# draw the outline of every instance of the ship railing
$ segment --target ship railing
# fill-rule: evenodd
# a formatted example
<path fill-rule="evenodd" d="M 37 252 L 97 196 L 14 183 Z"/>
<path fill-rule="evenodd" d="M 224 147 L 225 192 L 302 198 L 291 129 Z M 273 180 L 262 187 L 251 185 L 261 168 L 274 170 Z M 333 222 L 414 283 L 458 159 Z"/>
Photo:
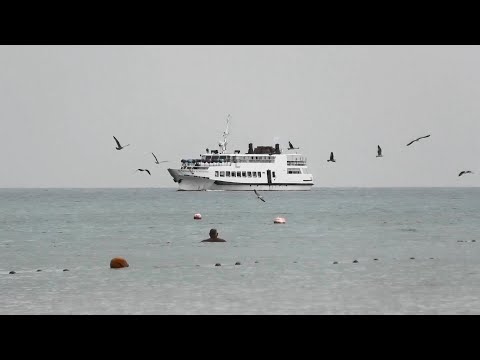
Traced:
<path fill-rule="evenodd" d="M 266 159 L 268 160 L 252 159 L 254 160 L 238 160 L 233 162 L 238 163 L 273 163 L 276 161 L 272 159 L 270 160 Z"/>
<path fill-rule="evenodd" d="M 237 160 L 230 162 L 219 162 L 201 163 L 201 165 L 197 165 L 191 166 L 197 168 L 198 168 L 198 166 L 208 167 L 213 166 L 231 166 L 232 164 L 243 163 L 274 163 L 275 161 L 274 159 L 266 160 L 255 159 L 251 160 Z"/>

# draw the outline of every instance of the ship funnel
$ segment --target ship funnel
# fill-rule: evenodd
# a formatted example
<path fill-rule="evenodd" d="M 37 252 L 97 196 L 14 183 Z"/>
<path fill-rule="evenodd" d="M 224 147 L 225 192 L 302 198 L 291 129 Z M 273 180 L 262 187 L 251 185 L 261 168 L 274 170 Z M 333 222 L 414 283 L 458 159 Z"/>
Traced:
<path fill-rule="evenodd" d="M 280 154 L 280 152 L 281 154 L 280 149 L 278 142 L 276 145 L 275 143 L 275 150 L 276 154 Z"/>
<path fill-rule="evenodd" d="M 254 153 L 253 148 L 253 143 L 249 143 L 249 145 L 248 154 L 252 154 Z"/>

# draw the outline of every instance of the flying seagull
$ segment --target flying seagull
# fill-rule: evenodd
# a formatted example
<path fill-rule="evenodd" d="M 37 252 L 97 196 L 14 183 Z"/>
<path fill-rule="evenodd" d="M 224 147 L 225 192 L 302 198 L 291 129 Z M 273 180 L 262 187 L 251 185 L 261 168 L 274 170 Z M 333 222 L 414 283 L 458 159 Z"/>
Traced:
<path fill-rule="evenodd" d="M 257 189 L 254 189 L 255 195 L 256 193 L 257 198 L 264 202 L 265 202 L 264 198 L 255 190 Z"/>
<path fill-rule="evenodd" d="M 146 171 L 151 177 L 151 174 L 149 170 L 147 169 L 137 169 L 137 171 L 143 171 L 141 172 Z"/>
<path fill-rule="evenodd" d="M 381 148 L 378 144 L 377 146 L 378 147 L 377 150 L 377 156 L 375 157 L 383 157 L 382 153 L 382 149 Z"/>
<path fill-rule="evenodd" d="M 158 164 L 167 162 L 169 161 L 163 160 L 165 161 L 161 161 L 159 162 L 157 158 L 153 152 L 152 151 L 152 155 L 153 155 L 155 159 L 155 163 Z"/>
<path fill-rule="evenodd" d="M 473 174 L 473 172 L 469 170 L 467 171 L 461 171 L 458 176 L 461 176 L 465 174 Z"/>
<path fill-rule="evenodd" d="M 334 156 L 333 152 L 331 152 L 330 157 L 330 159 L 326 161 L 328 162 L 332 161 L 330 162 L 336 162 L 335 158 L 334 160 Z"/>
<path fill-rule="evenodd" d="M 114 135 L 113 137 L 115 141 L 116 141 L 117 145 L 116 149 L 119 150 L 123 149 L 125 147 L 131 145 L 129 144 L 128 144 L 124 146 L 123 147 Z"/>
<path fill-rule="evenodd" d="M 291 142 L 289 140 L 288 144 L 289 142 L 289 150 L 295 149 L 299 149 L 300 148 L 295 148 Z"/>
<path fill-rule="evenodd" d="M 430 135 L 425 135 L 427 136 L 420 137 L 412 141 L 405 146 L 408 146 L 417 141 L 421 139 L 430 137 Z"/>

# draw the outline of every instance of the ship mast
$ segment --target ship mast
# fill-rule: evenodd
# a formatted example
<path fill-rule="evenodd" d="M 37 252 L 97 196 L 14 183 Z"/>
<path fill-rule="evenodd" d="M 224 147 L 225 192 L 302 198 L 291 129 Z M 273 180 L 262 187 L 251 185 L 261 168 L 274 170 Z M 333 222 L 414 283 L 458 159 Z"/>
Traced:
<path fill-rule="evenodd" d="M 226 128 L 224 132 L 223 133 L 223 141 L 220 141 L 219 144 L 220 149 L 220 153 L 225 153 L 227 145 L 227 138 L 229 134 L 229 125 L 231 116 L 228 114 L 226 122 L 227 122 Z"/>

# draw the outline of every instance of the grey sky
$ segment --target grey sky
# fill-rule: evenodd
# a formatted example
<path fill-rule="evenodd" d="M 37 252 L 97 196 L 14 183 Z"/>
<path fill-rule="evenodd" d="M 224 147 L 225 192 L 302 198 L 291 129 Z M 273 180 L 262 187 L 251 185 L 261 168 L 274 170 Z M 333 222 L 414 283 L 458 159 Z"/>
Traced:
<path fill-rule="evenodd" d="M 216 148 L 224 129 L 227 113 L 232 116 L 228 149 L 247 151 L 249 142 L 257 145 L 272 145 L 276 137 L 283 148 L 291 141 L 307 158 L 316 186 L 480 186 L 480 141 L 480 47 L 476 46 L 0 46 L 0 187 L 177 187 L 166 170 L 170 166 L 178 167 L 180 159 L 196 157 L 207 148 Z M 132 145 L 121 151 L 115 150 L 114 135 L 123 143 Z M 410 140 L 427 134 L 432 136 L 406 148 Z M 172 161 L 158 166 L 153 163 L 152 150 L 160 160 Z M 458 177 L 458 171 L 472 169 L 476 174 Z M 338 160 L 335 164 L 326 163 L 331 150 Z M 384 158 L 375 158 L 377 145 L 383 148 Z M 149 168 L 153 175 L 135 172 L 136 168 Z"/>

